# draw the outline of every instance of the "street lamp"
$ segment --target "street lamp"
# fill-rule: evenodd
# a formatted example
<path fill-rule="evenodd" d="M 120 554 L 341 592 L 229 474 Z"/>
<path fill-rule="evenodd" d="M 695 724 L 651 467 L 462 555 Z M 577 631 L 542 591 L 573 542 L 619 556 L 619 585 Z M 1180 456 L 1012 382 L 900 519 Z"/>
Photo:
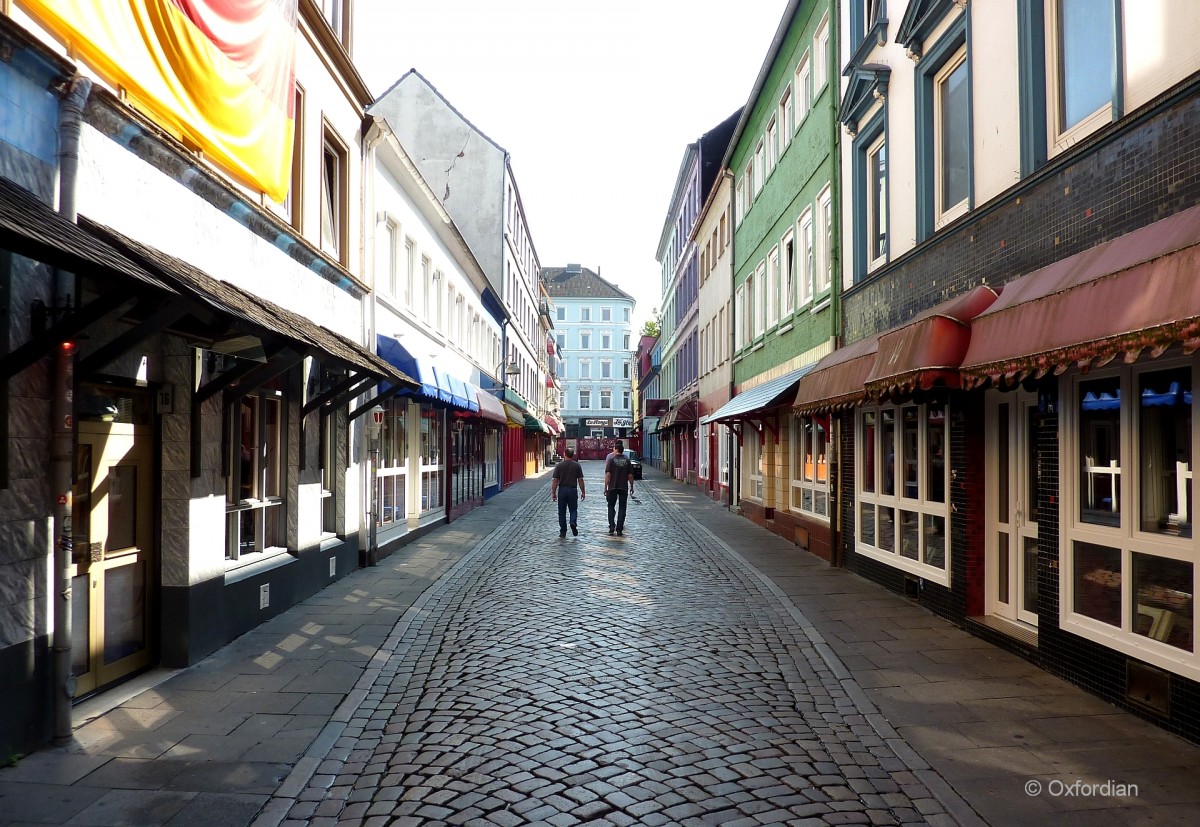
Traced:
<path fill-rule="evenodd" d="M 493 370 L 493 375 L 498 375 L 501 379 L 501 383 L 499 387 L 488 388 L 490 392 L 501 391 L 500 395 L 503 396 L 503 392 L 507 385 L 507 377 L 520 375 L 521 371 L 520 367 L 515 360 L 511 360 L 506 364 L 502 361 L 495 366 Z M 504 366 L 503 373 L 499 370 Z"/>

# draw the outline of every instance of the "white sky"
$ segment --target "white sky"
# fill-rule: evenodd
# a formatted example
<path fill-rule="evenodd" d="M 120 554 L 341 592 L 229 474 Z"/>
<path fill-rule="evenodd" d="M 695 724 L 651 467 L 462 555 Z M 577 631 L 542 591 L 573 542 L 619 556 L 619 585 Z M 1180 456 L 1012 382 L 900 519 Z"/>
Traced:
<path fill-rule="evenodd" d="M 786 5 L 784 0 L 469 0 L 362 0 L 356 5 L 355 60 L 373 95 L 380 95 L 409 68 L 416 68 L 473 124 L 509 152 L 541 266 L 562 266 L 572 261 L 596 271 L 636 299 L 635 333 L 660 303 L 660 268 L 656 261 L 658 243 L 685 147 L 745 104 Z"/>

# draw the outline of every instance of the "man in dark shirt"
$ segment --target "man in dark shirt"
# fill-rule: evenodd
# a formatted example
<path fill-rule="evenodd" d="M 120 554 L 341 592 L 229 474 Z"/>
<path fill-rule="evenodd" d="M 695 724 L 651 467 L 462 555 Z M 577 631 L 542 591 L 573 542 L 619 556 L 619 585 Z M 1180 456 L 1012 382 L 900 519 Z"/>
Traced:
<path fill-rule="evenodd" d="M 566 448 L 566 458 L 556 465 L 552 474 L 551 495 L 552 502 L 557 500 L 560 537 L 566 537 L 567 523 L 566 515 L 569 508 L 570 516 L 570 525 L 573 535 L 578 536 L 577 518 L 579 502 L 585 499 L 585 486 L 582 467 L 578 461 L 574 459 L 574 449 Z"/>
<path fill-rule="evenodd" d="M 605 467 L 604 490 L 608 508 L 609 534 L 623 535 L 628 495 L 633 494 L 634 482 L 630 474 L 630 461 L 623 453 L 624 446 L 622 440 L 617 440 L 612 454 L 608 456 Z"/>

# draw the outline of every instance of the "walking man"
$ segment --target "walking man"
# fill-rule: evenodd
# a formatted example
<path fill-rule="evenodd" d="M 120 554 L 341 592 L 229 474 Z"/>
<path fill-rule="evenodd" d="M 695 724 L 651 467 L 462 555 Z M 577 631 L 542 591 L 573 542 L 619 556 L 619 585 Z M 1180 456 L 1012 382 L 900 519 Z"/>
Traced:
<path fill-rule="evenodd" d="M 609 534 L 623 535 L 628 496 L 634 492 L 634 482 L 630 474 L 630 463 L 625 454 L 622 440 L 617 440 L 612 454 L 608 456 L 605 467 L 604 492 L 607 503 Z"/>
<path fill-rule="evenodd" d="M 577 518 L 579 502 L 585 499 L 585 486 L 582 467 L 578 461 L 574 459 L 574 449 L 567 447 L 565 451 L 566 458 L 556 465 L 552 474 L 551 499 L 558 502 L 559 538 L 566 537 L 567 525 L 567 509 L 570 513 L 570 525 L 573 535 L 578 536 Z"/>

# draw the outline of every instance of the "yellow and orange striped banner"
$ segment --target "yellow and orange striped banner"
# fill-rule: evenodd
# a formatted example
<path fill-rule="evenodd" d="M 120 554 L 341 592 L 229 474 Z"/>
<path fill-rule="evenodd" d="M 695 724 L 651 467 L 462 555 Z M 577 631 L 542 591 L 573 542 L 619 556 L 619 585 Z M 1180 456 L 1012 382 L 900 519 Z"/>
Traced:
<path fill-rule="evenodd" d="M 26 0 L 30 13 L 68 43 L 82 59 L 109 81 L 124 88 L 133 103 L 167 128 L 193 142 L 234 175 L 281 202 L 288 193 L 293 142 L 297 0 Z"/>

